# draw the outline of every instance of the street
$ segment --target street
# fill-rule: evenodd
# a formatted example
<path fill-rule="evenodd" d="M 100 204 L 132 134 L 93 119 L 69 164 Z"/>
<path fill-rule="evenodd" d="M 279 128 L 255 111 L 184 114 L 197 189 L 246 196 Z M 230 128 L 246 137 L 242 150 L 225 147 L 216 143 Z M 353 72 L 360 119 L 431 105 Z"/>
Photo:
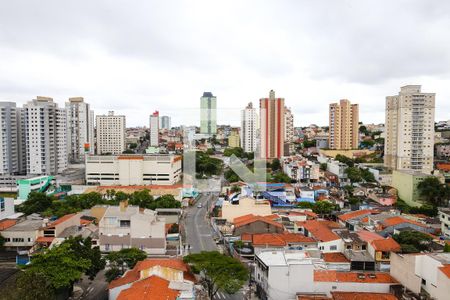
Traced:
<path fill-rule="evenodd" d="M 210 220 L 207 214 L 207 210 L 214 202 L 217 198 L 217 193 L 213 194 L 201 194 L 195 204 L 187 209 L 185 213 L 186 244 L 191 245 L 190 253 L 198 253 L 202 251 L 218 251 L 218 248 L 214 240 L 214 234 L 210 224 Z M 215 295 L 214 299 L 227 300 L 240 300 L 245 299 L 244 294 L 240 291 L 232 295 L 220 291 Z M 196 207 L 199 203 L 203 204 L 201 208 Z"/>

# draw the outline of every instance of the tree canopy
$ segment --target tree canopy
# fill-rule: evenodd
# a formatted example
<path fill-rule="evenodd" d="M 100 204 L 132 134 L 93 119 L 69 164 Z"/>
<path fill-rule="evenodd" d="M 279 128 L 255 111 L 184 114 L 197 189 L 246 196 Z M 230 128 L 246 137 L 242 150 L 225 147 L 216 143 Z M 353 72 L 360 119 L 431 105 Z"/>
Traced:
<path fill-rule="evenodd" d="M 18 210 L 23 213 L 27 215 L 34 213 L 39 213 L 44 211 L 49 208 L 52 204 L 52 202 L 53 198 L 49 196 L 45 193 L 35 192 L 31 192 L 28 196 L 27 200 L 18 207 Z"/>
<path fill-rule="evenodd" d="M 426 202 L 435 207 L 440 206 L 447 206 L 450 196 L 450 188 L 447 184 L 442 184 L 437 177 L 429 176 L 419 183 L 417 187 L 420 194 Z"/>
<path fill-rule="evenodd" d="M 106 256 L 106 260 L 110 263 L 110 269 L 105 273 L 106 281 L 110 282 L 115 279 L 124 274 L 127 269 L 132 269 L 137 263 L 139 261 L 143 260 L 147 258 L 147 254 L 143 251 L 137 248 L 124 248 L 119 251 L 111 252 Z"/>
<path fill-rule="evenodd" d="M 216 251 L 208 252 L 202 251 L 201 253 L 191 254 L 185 257 L 184 256 L 184 261 L 189 264 L 194 272 L 202 276 L 202 282 L 208 292 L 210 299 L 213 299 L 217 292 L 220 290 L 229 294 L 234 294 L 240 289 L 248 278 L 248 271 L 237 259 L 221 254 Z"/>
<path fill-rule="evenodd" d="M 403 253 L 415 253 L 427 250 L 429 250 L 432 241 L 432 237 L 424 233 L 416 231 L 403 231 L 398 234 L 393 235 L 393 237 L 401 246 Z"/>
<path fill-rule="evenodd" d="M 204 176 L 218 175 L 220 174 L 223 168 L 223 161 L 220 159 L 215 158 L 211 157 L 208 154 L 198 151 L 196 153 L 196 171 L 199 176 L 201 176 L 206 175 Z"/>

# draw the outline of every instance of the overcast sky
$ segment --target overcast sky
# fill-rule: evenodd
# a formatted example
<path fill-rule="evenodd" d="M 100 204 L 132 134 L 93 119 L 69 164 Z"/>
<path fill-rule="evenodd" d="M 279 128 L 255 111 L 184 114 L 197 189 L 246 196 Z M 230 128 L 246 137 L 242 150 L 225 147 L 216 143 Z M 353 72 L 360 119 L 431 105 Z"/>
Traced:
<path fill-rule="evenodd" d="M 126 115 L 128 126 L 148 125 L 148 115 L 155 110 L 172 117 L 172 125 L 199 123 L 199 99 L 204 91 L 211 91 L 218 99 L 218 118 L 220 124 L 239 125 L 239 112 L 251 100 L 256 106 L 259 98 L 267 97 L 271 88 L 294 110 L 296 126 L 312 124 L 326 125 L 328 121 L 328 104 L 344 98 L 360 105 L 360 122 L 384 122 L 385 96 L 397 94 L 401 85 L 421 83 L 423 92 L 436 92 L 436 120 L 450 119 L 450 1 L 409 0 L 339 1 L 282 1 L 278 0 L 198 1 L 131 1 L 96 0 L 74 1 L 40 1 L 3 0 L 0 5 L 0 101 L 15 101 L 22 104 L 38 95 L 51 96 L 61 105 L 71 96 L 83 96 L 98 114 L 112 110 Z"/>

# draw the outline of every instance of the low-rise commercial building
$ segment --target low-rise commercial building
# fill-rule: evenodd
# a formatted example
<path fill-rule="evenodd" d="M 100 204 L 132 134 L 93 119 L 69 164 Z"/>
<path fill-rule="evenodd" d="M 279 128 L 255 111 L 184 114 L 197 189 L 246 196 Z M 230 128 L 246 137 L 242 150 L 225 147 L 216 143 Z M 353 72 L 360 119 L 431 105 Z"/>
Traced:
<path fill-rule="evenodd" d="M 421 206 L 421 199 L 418 188 L 418 184 L 431 175 L 424 173 L 415 171 L 407 170 L 394 170 L 392 180 L 392 186 L 398 190 L 398 197 L 406 202 L 409 206 Z"/>
<path fill-rule="evenodd" d="M 263 200 L 257 200 L 253 198 L 245 197 L 239 198 L 239 203 L 234 204 L 224 200 L 222 207 L 222 218 L 226 220 L 231 223 L 234 219 L 245 215 L 252 214 L 260 216 L 266 216 L 272 214 L 272 210 L 269 201 Z"/>
<path fill-rule="evenodd" d="M 172 185 L 180 181 L 181 177 L 182 167 L 181 156 L 171 155 L 120 155 L 116 156 L 88 156 L 86 159 L 86 183 L 89 185 L 97 185 L 110 186 L 119 185 L 123 186 L 136 185 Z"/>
<path fill-rule="evenodd" d="M 450 208 L 443 208 L 439 209 L 439 217 L 441 224 L 441 231 L 442 235 L 446 237 L 448 239 L 450 239 Z"/>
<path fill-rule="evenodd" d="M 38 219 L 34 219 L 30 218 L 23 221 L 19 222 L 12 226 L 2 231 L 1 234 L 5 240 L 4 247 L 8 249 L 19 250 L 29 250 L 35 243 L 38 237 L 41 236 L 41 231 L 44 224 L 44 220 L 40 218 Z"/>

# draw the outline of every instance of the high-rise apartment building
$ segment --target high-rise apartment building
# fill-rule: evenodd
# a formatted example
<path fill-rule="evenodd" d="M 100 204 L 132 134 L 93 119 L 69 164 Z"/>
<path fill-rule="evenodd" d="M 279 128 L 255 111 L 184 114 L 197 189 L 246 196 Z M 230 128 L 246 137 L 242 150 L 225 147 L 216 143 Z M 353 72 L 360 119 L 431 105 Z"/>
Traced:
<path fill-rule="evenodd" d="M 245 109 L 241 111 L 241 131 L 240 135 L 241 141 L 241 146 L 245 152 L 256 152 L 257 142 L 258 117 L 257 110 L 253 108 L 253 104 L 250 102 Z"/>
<path fill-rule="evenodd" d="M 284 155 L 288 156 L 294 152 L 294 117 L 290 109 L 286 107 L 285 110 L 284 120 L 285 122 L 285 144 L 284 151 L 285 151 Z"/>
<path fill-rule="evenodd" d="M 171 129 L 171 118 L 168 116 L 161 116 L 160 119 L 159 124 L 159 128 L 162 129 Z"/>
<path fill-rule="evenodd" d="M 15 102 L 0 102 L 0 146 L 1 144 L 0 153 L 0 174 L 3 175 L 17 174 L 26 171 L 21 168 L 23 156 L 21 155 L 21 151 L 24 146 L 21 139 L 21 110 L 17 108 Z"/>
<path fill-rule="evenodd" d="M 330 149 L 342 150 L 357 149 L 359 146 L 359 109 L 358 104 L 351 104 L 349 100 L 343 99 L 338 103 L 332 103 L 329 107 L 329 145 Z"/>
<path fill-rule="evenodd" d="M 67 131 L 66 112 L 64 108 L 59 108 L 52 98 L 39 96 L 35 99 L 24 104 L 24 121 L 26 140 L 26 162 L 27 174 L 38 175 L 48 175 L 60 173 L 67 168 L 68 161 L 67 148 Z"/>
<path fill-rule="evenodd" d="M 202 97 L 200 99 L 200 134 L 206 134 L 213 135 L 217 133 L 217 98 L 210 92 L 204 92 Z"/>
<path fill-rule="evenodd" d="M 271 90 L 268 98 L 260 98 L 260 135 L 261 144 L 260 146 L 261 150 L 260 157 L 269 159 L 278 158 L 284 155 L 285 127 L 285 104 L 284 98 L 275 98 L 275 92 Z"/>
<path fill-rule="evenodd" d="M 122 154 L 126 149 L 125 137 L 126 121 L 124 115 L 115 115 L 113 111 L 109 111 L 108 115 L 96 115 L 96 144 L 97 154 Z"/>
<path fill-rule="evenodd" d="M 72 97 L 65 103 L 67 123 L 67 145 L 70 162 L 83 162 L 86 153 L 89 154 L 94 154 L 94 114 L 88 103 L 85 103 L 83 97 Z"/>
<path fill-rule="evenodd" d="M 151 115 L 150 116 L 149 128 L 150 132 L 150 146 L 154 147 L 158 147 L 159 145 L 159 113 L 160 112 L 156 111 Z"/>
<path fill-rule="evenodd" d="M 435 93 L 421 93 L 421 85 L 408 85 L 402 87 L 398 95 L 386 97 L 386 120 L 385 127 L 386 137 L 385 144 L 384 163 L 386 167 L 396 170 L 416 170 L 425 173 L 430 173 L 433 169 L 434 122 L 435 106 Z"/>

